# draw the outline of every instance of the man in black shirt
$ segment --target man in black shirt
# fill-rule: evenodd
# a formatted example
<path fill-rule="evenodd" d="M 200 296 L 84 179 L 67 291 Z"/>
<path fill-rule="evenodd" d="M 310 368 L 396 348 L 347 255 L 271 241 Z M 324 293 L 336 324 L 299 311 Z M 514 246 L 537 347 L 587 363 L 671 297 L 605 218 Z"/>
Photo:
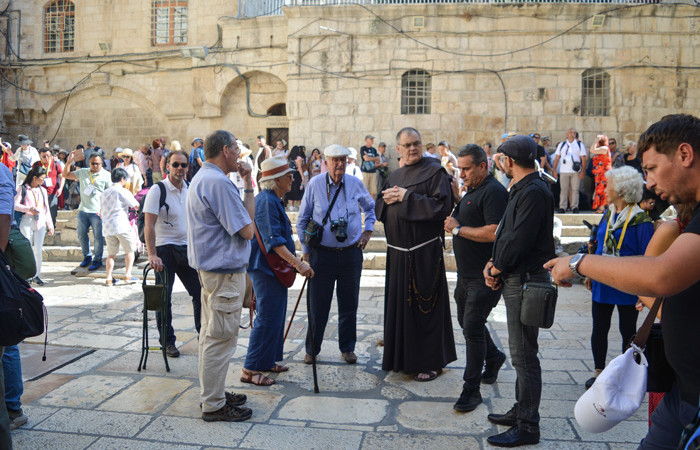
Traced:
<path fill-rule="evenodd" d="M 489 437 L 487 441 L 492 445 L 511 447 L 538 443 L 540 438 L 539 423 L 539 407 L 542 385 L 537 342 L 539 328 L 522 324 L 520 318 L 523 285 L 529 281 L 549 281 L 549 275 L 542 265 L 554 256 L 553 227 L 553 197 L 545 181 L 541 180 L 535 166 L 537 147 L 534 140 L 523 134 L 510 139 L 498 148 L 503 155 L 500 162 L 506 173 L 515 183 L 511 189 L 505 213 L 497 231 L 492 260 L 487 263 L 483 271 L 486 284 L 494 289 L 503 288 L 503 295 L 506 306 L 511 361 L 516 371 L 516 404 L 505 414 L 489 414 L 488 419 L 494 423 L 511 427 L 505 432 Z"/>
<path fill-rule="evenodd" d="M 459 174 L 468 190 L 455 209 L 452 215 L 445 220 L 445 230 L 453 235 L 453 245 L 457 264 L 458 280 L 454 295 L 458 311 L 458 319 L 466 341 L 467 362 L 463 377 L 464 383 L 462 393 L 453 408 L 460 412 L 469 412 L 481 404 L 480 383 L 493 384 L 500 368 L 506 360 L 506 355 L 496 347 L 486 327 L 487 317 L 500 298 L 500 289 L 494 290 L 486 286 L 482 271 L 492 252 L 496 229 L 505 211 L 508 195 L 506 189 L 489 173 L 487 155 L 479 145 L 469 144 L 462 148 L 458 155 Z M 486 370 L 481 374 L 486 361 Z"/>
<path fill-rule="evenodd" d="M 650 430 L 638 448 L 676 448 L 684 426 L 691 422 L 699 406 L 700 392 L 700 334 L 697 329 L 700 322 L 700 265 L 697 260 L 700 253 L 700 203 L 698 203 L 691 219 L 684 231 L 661 256 L 617 258 L 593 255 L 566 257 L 551 260 L 544 266 L 552 269 L 552 278 L 562 286 L 571 286 L 569 281 L 574 275 L 585 276 L 625 292 L 651 297 L 665 297 L 662 310 L 663 335 L 665 354 L 676 375 L 676 381 L 671 391 L 667 393 L 652 415 Z M 690 115 L 679 114 L 666 116 L 651 126 L 640 136 L 639 147 L 647 177 L 647 188 L 655 190 L 663 199 L 675 204 L 700 202 L 700 119 Z"/>
<path fill-rule="evenodd" d="M 374 200 L 377 195 L 377 171 L 376 164 L 381 162 L 378 152 L 373 146 L 374 136 L 370 135 L 365 135 L 365 145 L 360 148 L 360 158 L 361 162 L 360 167 L 363 178 L 363 183 Z"/>

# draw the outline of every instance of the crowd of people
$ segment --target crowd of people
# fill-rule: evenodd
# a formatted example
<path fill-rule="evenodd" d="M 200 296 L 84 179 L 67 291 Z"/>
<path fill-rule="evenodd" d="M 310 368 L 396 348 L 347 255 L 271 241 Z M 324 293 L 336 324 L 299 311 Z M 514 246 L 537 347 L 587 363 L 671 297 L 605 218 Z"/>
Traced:
<path fill-rule="evenodd" d="M 510 447 L 539 443 L 542 377 L 538 352 L 539 327 L 522 320 L 524 286 L 554 281 L 566 287 L 577 274 L 592 292 L 592 351 L 596 376 L 605 368 L 611 315 L 617 305 L 624 346 L 635 331 L 638 311 L 653 301 L 649 296 L 666 296 L 663 312 L 668 359 L 677 375 L 677 384 L 659 403 L 641 448 L 661 448 L 678 437 L 698 406 L 700 373 L 698 336 L 692 325 L 700 315 L 697 299 L 700 273 L 694 262 L 700 248 L 697 209 L 700 175 L 695 151 L 700 148 L 700 119 L 676 114 L 653 125 L 639 138 L 644 170 L 634 142 L 621 154 L 614 139 L 601 133 L 587 151 L 573 127 L 555 147 L 537 133 L 517 135 L 506 133 L 495 152 L 491 143 L 463 145 L 455 155 L 447 141 L 424 145 L 419 130 L 407 126 L 395 135 L 399 166 L 391 171 L 384 141 L 374 148 L 374 136 L 368 134 L 360 151 L 334 144 L 310 152 L 279 139 L 273 149 L 258 135 L 256 153 L 228 131 L 218 130 L 193 140 L 190 152 L 159 138 L 137 150 L 117 148 L 109 161 L 92 140 L 68 153 L 45 144 L 38 152 L 26 136 L 20 136 L 16 152 L 3 142 L 2 178 L 13 201 L 0 209 L 0 219 L 7 213 L 33 245 L 38 271 L 31 281 L 41 285 L 41 248 L 45 234 L 54 233 L 57 208 L 71 206 L 71 188 L 78 196 L 77 232 L 84 258 L 80 266 L 91 272 L 102 266 L 103 244 L 107 243 L 106 286 L 136 280 L 131 273 L 140 238 L 129 211 L 143 209 L 143 240 L 158 282 L 169 286 L 165 301 L 170 302 L 176 274 L 192 299 L 194 324 L 199 336 L 199 377 L 203 421 L 244 421 L 253 416 L 245 395 L 225 391 L 226 373 L 237 342 L 241 312 L 252 287 L 257 299 L 257 312 L 240 381 L 268 387 L 276 382 L 266 374 L 291 370 L 283 364 L 283 333 L 288 291 L 295 272 L 308 279 L 309 311 L 304 363 L 314 364 L 319 355 L 334 295 L 338 303 L 338 342 L 340 357 L 349 364 L 356 363 L 356 328 L 364 250 L 378 220 L 384 224 L 387 244 L 382 370 L 410 373 L 418 383 L 437 379 L 448 364 L 457 359 L 443 249 L 445 233 L 452 234 L 458 277 L 454 294 L 458 321 L 466 341 L 464 384 L 453 409 L 467 414 L 483 402 L 479 385 L 495 383 L 507 357 L 488 334 L 487 317 L 502 297 L 506 307 L 510 361 L 516 372 L 516 402 L 508 412 L 488 414 L 489 421 L 509 428 L 487 439 L 491 445 Z M 593 209 L 603 214 L 588 253 L 555 260 L 553 229 L 555 211 L 580 212 L 582 191 Z M 169 357 L 179 357 L 170 306 L 166 317 L 156 314 L 161 343 Z M 655 201 L 670 201 L 680 213 L 673 226 L 651 214 Z M 296 228 L 303 252 L 297 257 L 288 211 L 298 211 Z M 126 253 L 124 278 L 114 277 L 115 258 L 120 248 Z M 14 425 L 19 408 L 8 400 L 7 407 Z M 3 367 L 12 367 L 12 348 L 3 357 Z M 590 170 L 591 190 L 580 189 Z M 93 249 L 88 233 L 92 227 Z"/>

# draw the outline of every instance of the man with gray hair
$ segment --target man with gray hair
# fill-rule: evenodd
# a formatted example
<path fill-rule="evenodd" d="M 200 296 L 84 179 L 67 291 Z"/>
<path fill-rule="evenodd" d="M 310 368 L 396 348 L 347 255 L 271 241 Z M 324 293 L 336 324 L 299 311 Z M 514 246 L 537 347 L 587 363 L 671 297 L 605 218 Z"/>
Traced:
<path fill-rule="evenodd" d="M 235 422 L 249 419 L 252 415 L 251 409 L 239 406 L 246 402 L 246 396 L 225 392 L 226 373 L 237 342 L 240 318 L 246 286 L 246 269 L 250 254 L 250 241 L 254 236 L 254 201 L 251 168 L 247 163 L 239 162 L 239 150 L 234 136 L 226 130 L 216 130 L 206 137 L 204 146 L 205 162 L 190 184 L 186 202 L 187 218 L 188 258 L 190 266 L 197 270 L 202 288 L 201 303 L 201 329 L 199 337 L 199 378 L 203 420 Z M 237 188 L 226 175 L 235 170 L 245 179 L 244 197 L 242 201 Z"/>
<path fill-rule="evenodd" d="M 353 364 L 358 360 L 355 354 L 356 334 L 356 319 L 364 249 L 372 234 L 375 220 L 374 201 L 360 179 L 346 174 L 347 157 L 351 154 L 347 148 L 335 144 L 324 148 L 324 159 L 329 172 L 312 178 L 304 192 L 297 222 L 297 233 L 302 244 L 304 262 L 309 261 L 315 275 L 309 280 L 310 326 L 306 341 L 305 363 L 311 364 L 320 350 L 329 314 L 334 288 L 337 283 L 339 348 L 343 359 L 349 364 Z M 320 245 L 311 246 L 305 240 L 307 225 L 313 220 L 323 229 Z M 362 211 L 365 215 L 363 232 Z"/>

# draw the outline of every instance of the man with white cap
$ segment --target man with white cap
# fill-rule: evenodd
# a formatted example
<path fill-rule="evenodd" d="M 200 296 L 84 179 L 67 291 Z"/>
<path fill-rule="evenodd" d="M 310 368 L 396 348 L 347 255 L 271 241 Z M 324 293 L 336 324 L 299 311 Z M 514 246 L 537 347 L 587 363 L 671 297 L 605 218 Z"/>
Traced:
<path fill-rule="evenodd" d="M 19 135 L 18 139 L 20 147 L 10 159 L 17 162 L 16 187 L 19 187 L 25 179 L 27 174 L 31 168 L 40 158 L 38 151 L 30 144 L 34 143 L 25 135 Z"/>
<path fill-rule="evenodd" d="M 357 150 L 352 147 L 348 147 L 348 150 L 350 153 L 348 157 L 348 162 L 346 168 L 346 172 L 350 175 L 354 176 L 363 181 L 363 174 L 359 167 L 355 164 L 357 157 Z"/>
<path fill-rule="evenodd" d="M 309 262 L 315 274 L 309 283 L 311 326 L 306 341 L 305 363 L 310 364 L 320 351 L 335 285 L 339 312 L 338 326 L 339 346 L 343 359 L 350 364 L 356 363 L 357 358 L 354 352 L 356 340 L 356 317 L 363 258 L 362 252 L 370 238 L 373 231 L 375 219 L 375 203 L 360 180 L 345 173 L 349 150 L 336 144 L 324 148 L 324 157 L 328 170 L 326 174 L 312 178 L 304 193 L 297 222 L 297 233 L 302 242 L 303 258 Z M 323 230 L 320 244 L 311 248 L 305 241 L 307 226 L 312 220 Z M 365 215 L 364 232 L 362 225 L 362 211 Z"/>

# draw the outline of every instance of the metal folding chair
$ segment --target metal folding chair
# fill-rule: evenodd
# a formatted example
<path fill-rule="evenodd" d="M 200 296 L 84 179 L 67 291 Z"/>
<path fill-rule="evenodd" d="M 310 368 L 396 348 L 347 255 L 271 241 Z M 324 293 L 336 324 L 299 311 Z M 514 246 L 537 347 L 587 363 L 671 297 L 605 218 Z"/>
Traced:
<path fill-rule="evenodd" d="M 148 335 L 148 311 L 160 311 L 161 315 L 161 326 L 160 335 L 162 339 L 167 339 L 167 322 L 166 318 L 169 311 L 169 306 L 167 301 L 168 283 L 168 275 L 165 266 L 163 269 L 161 279 L 163 284 L 159 284 L 147 285 L 147 275 L 152 269 L 149 263 L 144 269 L 143 274 L 142 289 L 144 294 L 143 317 L 143 322 L 142 351 L 139 365 L 137 370 L 146 369 L 146 364 L 149 350 L 158 350 L 162 351 L 167 373 L 170 371 L 166 351 L 166 346 L 162 341 L 160 346 L 150 347 Z"/>

